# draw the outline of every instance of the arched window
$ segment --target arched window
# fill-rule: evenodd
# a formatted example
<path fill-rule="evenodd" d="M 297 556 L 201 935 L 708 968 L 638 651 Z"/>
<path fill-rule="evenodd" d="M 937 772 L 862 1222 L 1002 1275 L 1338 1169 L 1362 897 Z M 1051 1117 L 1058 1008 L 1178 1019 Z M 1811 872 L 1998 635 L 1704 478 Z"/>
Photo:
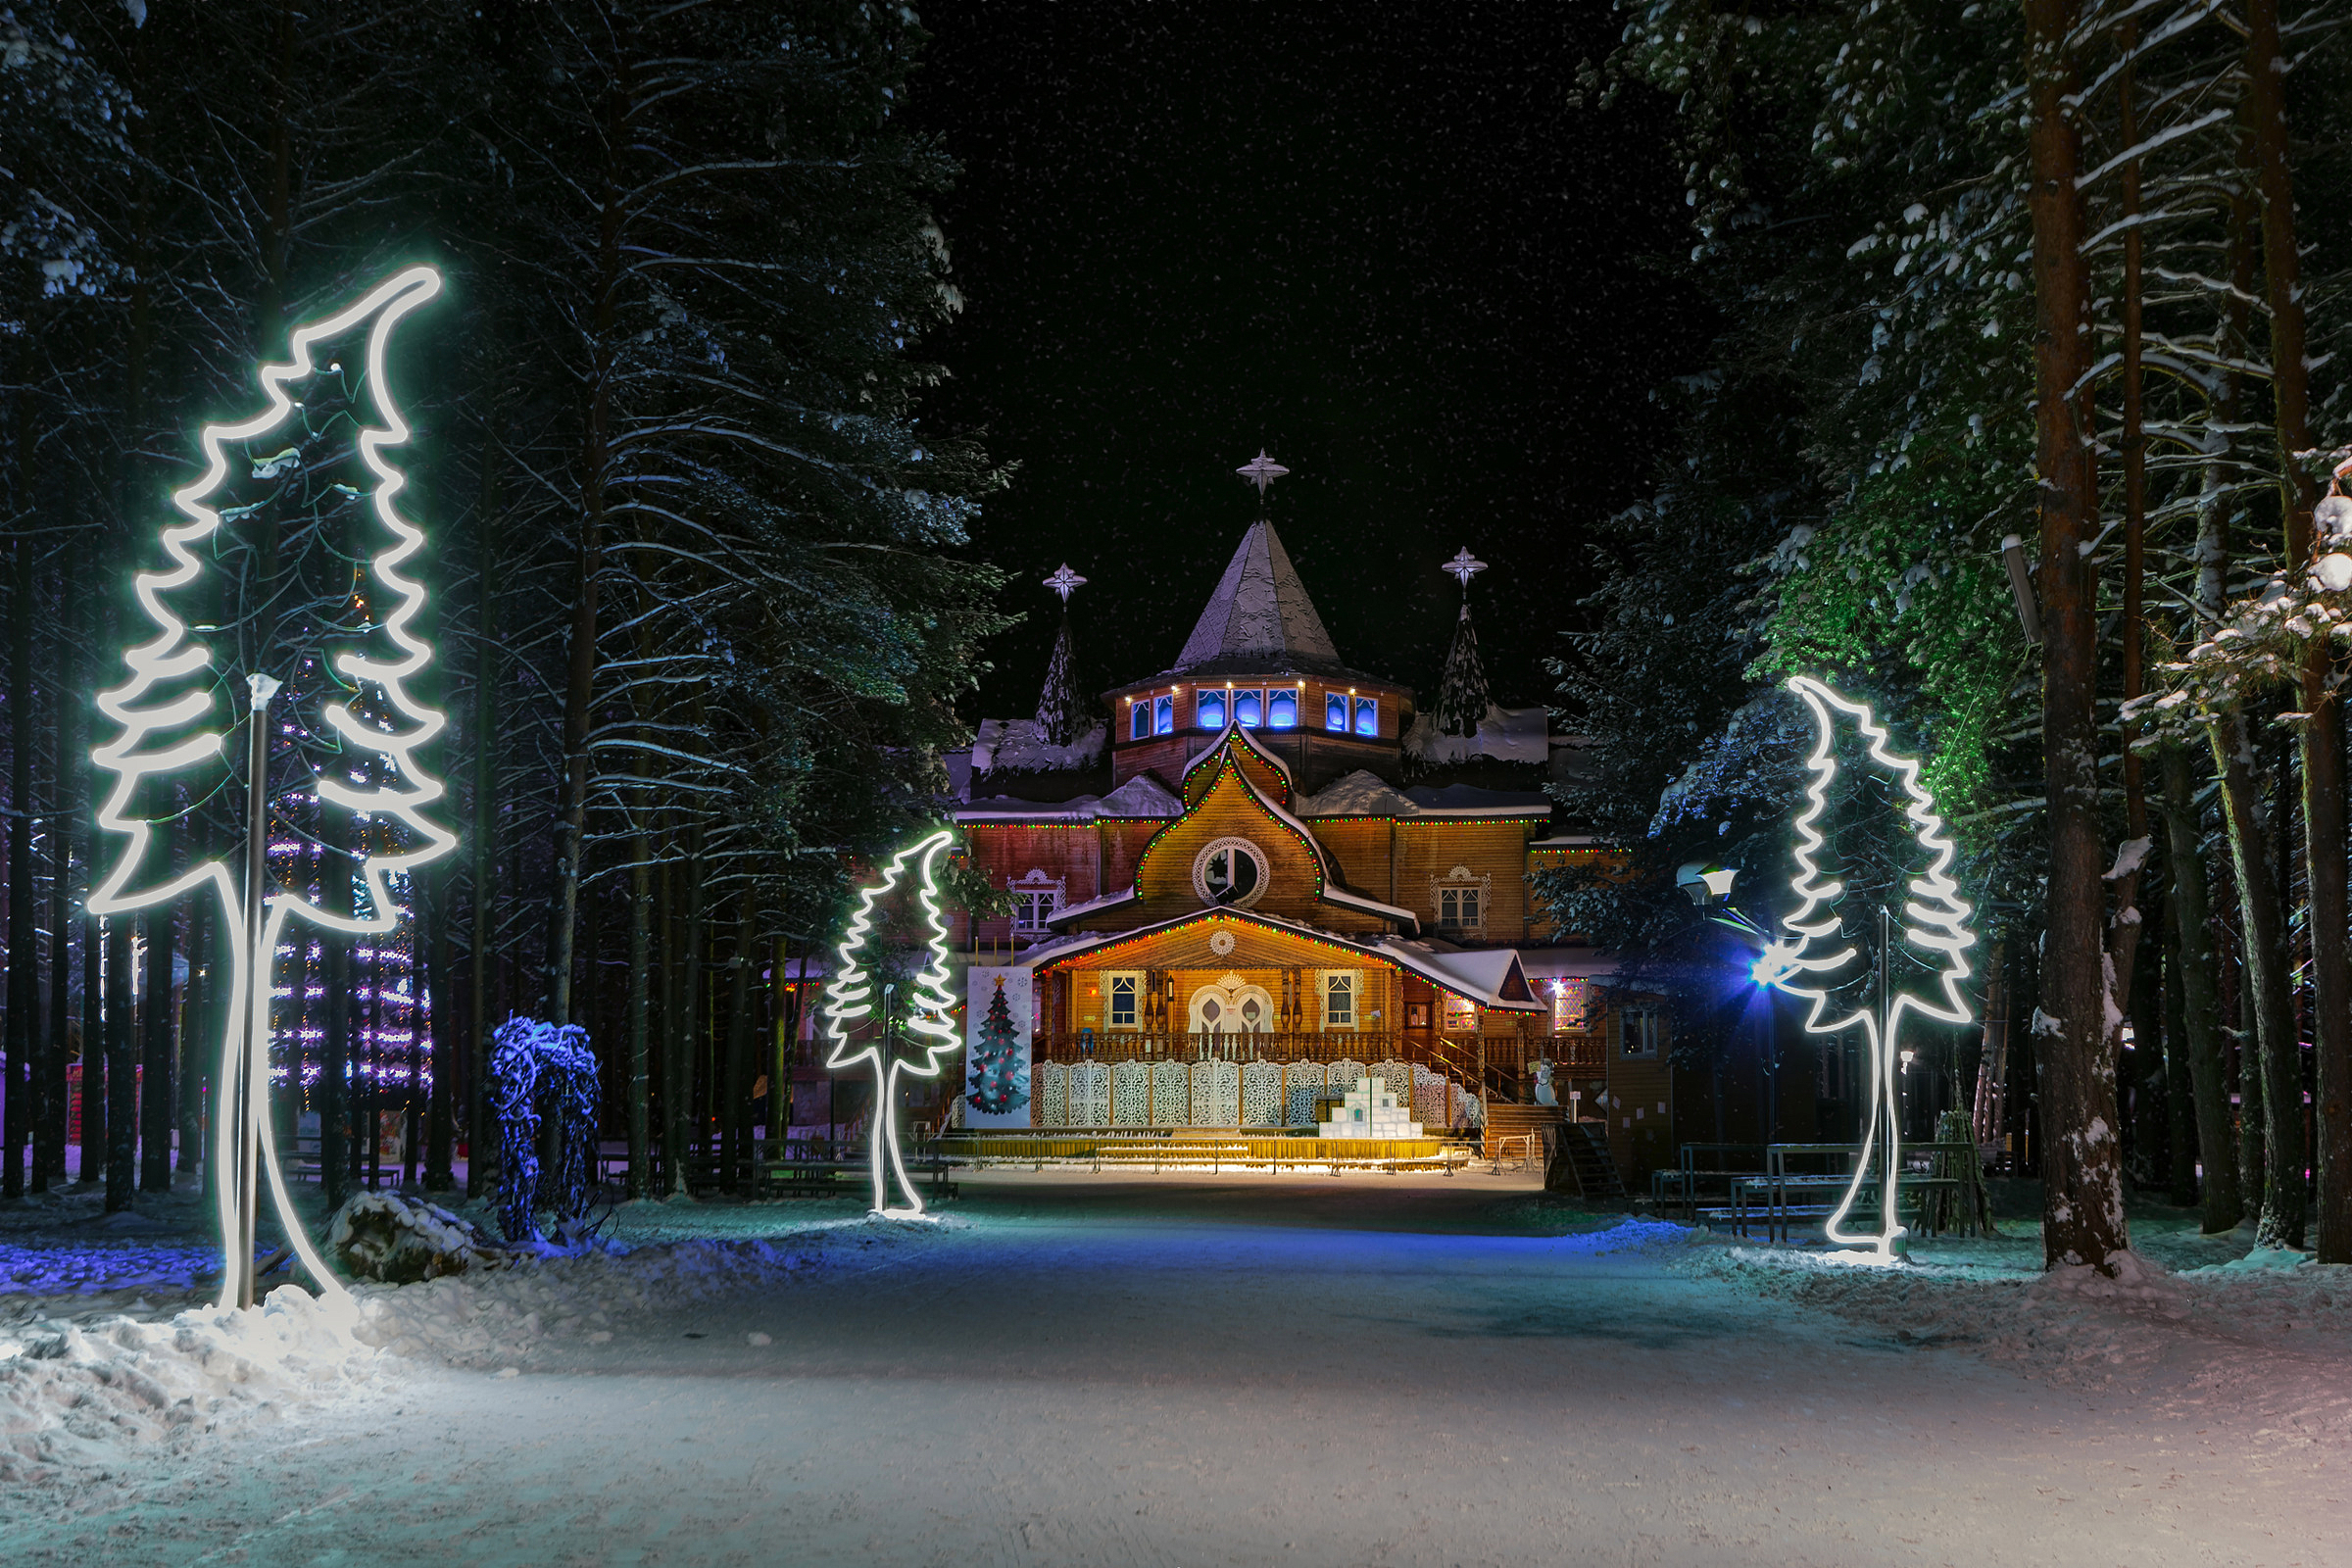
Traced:
<path fill-rule="evenodd" d="M 1202 687 L 1198 694 L 1197 707 L 1197 724 L 1203 729 L 1221 729 L 1226 723 L 1226 695 L 1224 691 Z"/>
<path fill-rule="evenodd" d="M 1298 693 L 1292 689 L 1277 689 L 1268 694 L 1267 727 L 1278 729 L 1297 728 L 1298 712 Z"/>

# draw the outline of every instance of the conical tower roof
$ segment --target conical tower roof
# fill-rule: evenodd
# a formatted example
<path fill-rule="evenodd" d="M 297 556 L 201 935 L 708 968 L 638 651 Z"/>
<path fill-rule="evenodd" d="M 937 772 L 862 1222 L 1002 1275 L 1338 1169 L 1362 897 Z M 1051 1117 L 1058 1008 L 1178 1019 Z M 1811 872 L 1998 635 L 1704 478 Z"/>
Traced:
<path fill-rule="evenodd" d="M 1197 676 L 1291 672 L 1343 675 L 1355 673 L 1343 664 L 1327 631 L 1271 523 L 1261 519 L 1249 528 L 1170 672 Z"/>

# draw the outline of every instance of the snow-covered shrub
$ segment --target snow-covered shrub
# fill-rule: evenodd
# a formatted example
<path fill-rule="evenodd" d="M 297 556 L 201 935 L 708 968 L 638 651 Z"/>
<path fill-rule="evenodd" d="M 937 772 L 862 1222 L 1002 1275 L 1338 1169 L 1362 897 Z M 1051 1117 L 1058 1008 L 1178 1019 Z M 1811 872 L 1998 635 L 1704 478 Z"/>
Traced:
<path fill-rule="evenodd" d="M 514 1014 L 494 1033 L 488 1072 L 501 1153 L 500 1220 L 509 1243 L 536 1243 L 542 1239 L 536 1219 L 538 1209 L 554 1209 L 564 1232 L 575 1230 L 587 1211 L 598 1113 L 597 1070 L 584 1027 L 557 1025 Z M 539 1159 L 539 1139 L 543 1118 L 551 1111 L 557 1117 L 556 1168 L 543 1172 Z"/>

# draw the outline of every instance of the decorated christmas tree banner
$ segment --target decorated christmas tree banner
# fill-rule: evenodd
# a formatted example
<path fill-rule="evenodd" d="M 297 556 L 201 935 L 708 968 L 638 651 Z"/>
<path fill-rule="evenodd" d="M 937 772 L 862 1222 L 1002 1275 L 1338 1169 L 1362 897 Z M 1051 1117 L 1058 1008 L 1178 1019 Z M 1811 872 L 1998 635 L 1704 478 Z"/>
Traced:
<path fill-rule="evenodd" d="M 1014 966 L 973 966 L 968 973 L 966 1018 L 966 1064 L 963 1094 L 964 1125 L 976 1128 L 1027 1128 L 1030 1124 L 1033 976 L 1029 968 Z"/>

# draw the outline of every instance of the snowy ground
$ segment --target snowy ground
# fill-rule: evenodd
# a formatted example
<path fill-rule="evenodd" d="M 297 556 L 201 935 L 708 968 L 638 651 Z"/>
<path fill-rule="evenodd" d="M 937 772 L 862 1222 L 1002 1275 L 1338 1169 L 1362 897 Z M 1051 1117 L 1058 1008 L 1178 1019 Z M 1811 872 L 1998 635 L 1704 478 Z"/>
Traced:
<path fill-rule="evenodd" d="M 1546 1201 L 1521 1177 L 1160 1177 L 987 1172 L 936 1227 L 871 1226 L 840 1203 L 631 1205 L 614 1222 L 631 1251 L 362 1295 L 350 1323 L 287 1298 L 263 1314 L 177 1313 L 204 1252 L 172 1200 L 141 1230 L 96 1223 L 83 1199 L 0 1215 L 0 1561 L 593 1563 L 2276 1564 L 2352 1564 L 2352 1286 L 2330 1268 L 2230 1268 L 2247 1242 L 2200 1239 L 2177 1216 L 2135 1216 L 2135 1237 L 2164 1272 L 2122 1292 L 2037 1279 L 2033 1236 L 1924 1246 L 1917 1266 L 1886 1273 L 1833 1267 L 1804 1250 L 1733 1246 Z"/>

